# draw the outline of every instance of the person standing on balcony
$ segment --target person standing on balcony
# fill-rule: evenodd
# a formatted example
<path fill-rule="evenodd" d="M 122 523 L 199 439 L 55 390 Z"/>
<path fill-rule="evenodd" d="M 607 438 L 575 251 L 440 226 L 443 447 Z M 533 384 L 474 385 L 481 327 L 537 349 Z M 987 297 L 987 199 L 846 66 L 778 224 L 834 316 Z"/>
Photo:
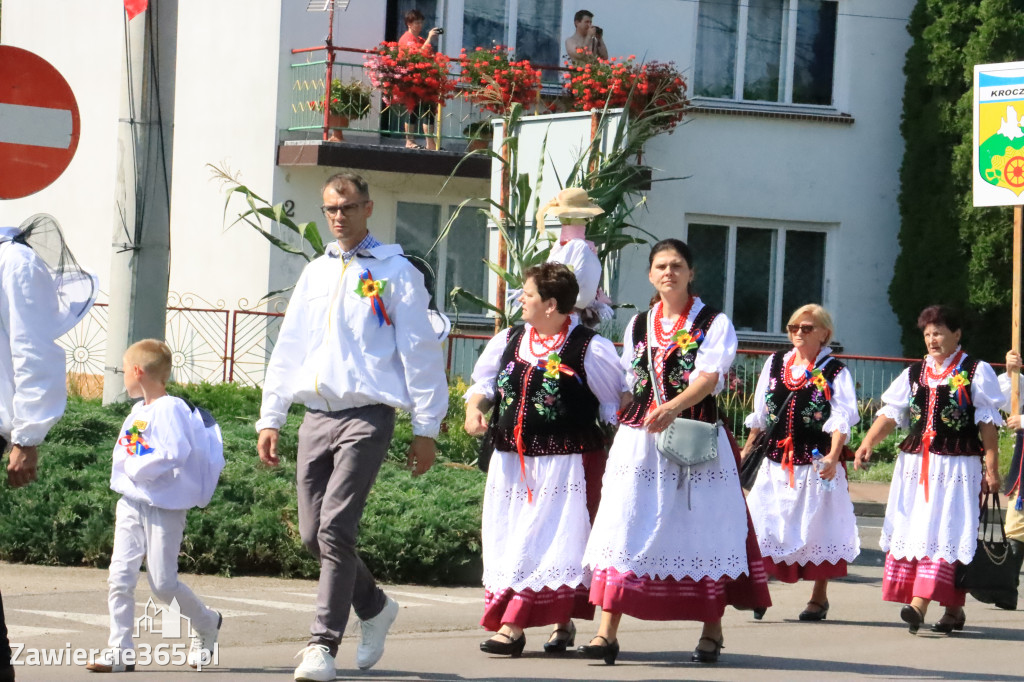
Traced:
<path fill-rule="evenodd" d="M 818 304 L 807 304 L 792 312 L 787 327 L 792 350 L 772 354 L 765 363 L 755 388 L 754 411 L 744 422 L 751 431 L 741 454 L 746 459 L 760 434 L 767 432 L 765 455 L 747 500 L 767 574 L 789 584 L 802 580 L 813 581 L 813 590 L 805 609 L 798 615 L 801 621 L 824 621 L 829 609 L 827 590 L 829 580 L 847 575 L 847 564 L 858 557 L 860 546 L 856 520 L 841 459 L 851 427 L 859 421 L 854 382 L 850 372 L 843 363 L 832 357 L 829 345 L 834 329 L 830 314 Z M 754 615 L 759 621 L 764 612 L 759 610 Z"/>
<path fill-rule="evenodd" d="M 721 391 L 738 347 L 733 325 L 725 315 L 705 305 L 692 291 L 693 257 L 688 246 L 678 239 L 665 239 L 653 245 L 649 259 L 649 280 L 657 292 L 650 310 L 634 316 L 625 330 L 620 364 L 631 387 L 632 399 L 619 415 L 620 425 L 611 448 L 603 481 L 601 501 L 582 563 L 593 572 L 589 601 L 603 608 L 600 625 L 591 642 L 576 649 L 584 656 L 613 664 L 620 650 L 617 634 L 622 614 L 645 620 L 695 620 L 704 626 L 690 660 L 703 663 L 717 662 L 723 645 L 722 618 L 726 605 L 749 609 L 766 609 L 771 603 L 763 564 L 738 478 L 738 451 L 719 422 L 715 395 Z M 681 466 L 660 453 L 656 438 L 677 421 L 686 421 L 717 425 L 716 429 L 700 428 L 693 447 L 705 460 L 690 466 Z"/>
<path fill-rule="evenodd" d="M 997 428 L 1003 423 L 999 410 L 1004 400 L 992 366 L 966 355 L 960 346 L 961 328 L 959 315 L 944 305 L 926 307 L 918 317 L 918 326 L 923 332 L 927 355 L 900 374 L 881 397 L 883 405 L 856 453 L 855 468 L 870 460 L 873 448 L 896 428 L 909 422 L 910 433 L 900 444 L 879 545 L 887 553 L 882 588 L 882 600 L 905 603 L 899 615 L 914 635 L 920 629 L 931 601 L 938 601 L 946 611 L 932 627 L 933 632 L 947 633 L 964 628 L 966 591 L 954 587 L 956 563 L 969 564 L 975 553 L 979 528 L 980 494 L 999 491 Z"/>
<path fill-rule="evenodd" d="M 406 459 L 414 477 L 425 473 L 435 461 L 435 441 L 447 409 L 447 387 L 441 345 L 427 315 L 429 296 L 419 271 L 403 256 L 401 246 L 380 244 L 366 229 L 374 207 L 366 181 L 354 173 L 338 173 L 324 182 L 322 209 L 336 242 L 305 268 L 294 289 L 265 377 L 257 448 L 260 460 L 271 466 L 279 465 L 278 436 L 292 402 L 303 402 L 308 410 L 298 433 L 297 474 L 299 529 L 304 544 L 321 563 L 316 612 L 295 680 L 335 680 L 335 658 L 352 608 L 361 622 L 362 638 L 356 652 L 356 665 L 363 670 L 371 668 L 383 654 L 386 636 L 400 607 L 379 588 L 356 551 L 356 538 L 365 502 L 387 453 L 394 428 L 396 407 L 410 412 L 414 436 Z"/>
<path fill-rule="evenodd" d="M 597 420 L 614 425 L 625 383 L 613 343 L 580 324 L 572 311 L 580 288 L 567 265 L 549 262 L 527 269 L 521 298 L 524 325 L 504 330 L 492 338 L 476 363 L 467 395 L 465 430 L 473 436 L 488 435 L 496 450 L 489 463 L 482 518 L 485 606 L 481 625 L 497 634 L 479 645 L 485 653 L 520 657 L 525 646 L 524 627 L 556 626 L 544 646 L 545 653 L 563 653 L 576 642 L 572 618 L 593 619 L 594 607 L 587 602 L 590 574 L 581 563 L 593 515 L 588 508 L 587 454 L 603 455 L 604 437 Z M 484 414 L 494 406 L 490 419 Z"/>
<path fill-rule="evenodd" d="M 438 27 L 431 28 L 425 39 L 420 35 L 423 29 L 425 17 L 418 9 L 411 9 L 406 13 L 404 18 L 407 30 L 398 40 L 399 47 L 411 51 L 417 51 L 427 55 L 433 54 L 435 48 L 432 42 L 444 31 Z M 413 135 L 418 122 L 421 126 L 425 137 L 425 149 L 436 150 L 436 141 L 432 134 L 432 129 L 436 117 L 432 107 L 428 105 L 420 104 L 415 111 L 408 111 L 408 122 L 403 125 L 407 134 L 405 146 L 412 149 L 419 149 L 424 148 L 415 142 Z"/>
<path fill-rule="evenodd" d="M 569 59 L 575 63 L 584 63 L 596 57 L 608 60 L 608 51 L 603 39 L 603 30 L 599 27 L 593 25 L 593 13 L 585 9 L 581 9 L 574 14 L 575 32 L 565 40 L 565 45 Z"/>

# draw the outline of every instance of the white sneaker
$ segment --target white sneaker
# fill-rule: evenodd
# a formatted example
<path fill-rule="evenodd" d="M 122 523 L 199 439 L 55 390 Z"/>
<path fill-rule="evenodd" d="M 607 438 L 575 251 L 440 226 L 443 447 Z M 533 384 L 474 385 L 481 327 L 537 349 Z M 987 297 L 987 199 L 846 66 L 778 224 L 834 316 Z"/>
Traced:
<path fill-rule="evenodd" d="M 330 655 L 328 647 L 323 645 L 311 644 L 297 654 L 296 658 L 301 655 L 303 659 L 299 666 L 294 670 L 294 680 L 310 682 L 330 682 L 336 679 L 335 661 L 334 657 Z"/>
<path fill-rule="evenodd" d="M 200 670 L 204 667 L 212 664 L 214 659 L 213 653 L 215 648 L 223 618 L 221 614 L 217 612 L 218 620 L 215 628 L 211 630 L 194 630 L 189 651 L 187 657 L 188 664 L 191 668 Z"/>
<path fill-rule="evenodd" d="M 365 621 L 360 621 L 362 633 L 362 640 L 356 650 L 356 662 L 359 669 L 368 670 L 379 661 L 383 654 L 386 637 L 390 628 L 397 616 L 399 609 L 398 603 L 387 596 L 384 608 L 378 615 Z"/>
<path fill-rule="evenodd" d="M 104 649 L 96 658 L 84 667 L 90 672 L 107 673 L 133 672 L 135 670 L 134 659 L 134 650 L 127 657 L 125 653 L 130 650 L 116 649 Z M 125 663 L 126 659 L 133 661 L 130 665 Z"/>

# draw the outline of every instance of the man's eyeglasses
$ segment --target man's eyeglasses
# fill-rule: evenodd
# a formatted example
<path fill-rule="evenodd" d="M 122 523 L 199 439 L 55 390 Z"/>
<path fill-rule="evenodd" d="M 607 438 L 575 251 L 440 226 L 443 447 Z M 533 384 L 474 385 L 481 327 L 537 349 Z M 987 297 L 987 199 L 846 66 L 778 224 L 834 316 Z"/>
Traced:
<path fill-rule="evenodd" d="M 356 214 L 357 210 L 359 209 L 367 203 L 367 201 L 361 201 L 332 206 L 324 205 L 320 207 L 323 214 L 328 217 L 333 217 L 337 215 L 339 211 L 346 217 L 351 217 Z"/>
<path fill-rule="evenodd" d="M 816 329 L 815 325 L 809 324 L 791 324 L 786 326 L 790 334 L 795 334 L 799 332 L 805 335 L 812 333 Z"/>

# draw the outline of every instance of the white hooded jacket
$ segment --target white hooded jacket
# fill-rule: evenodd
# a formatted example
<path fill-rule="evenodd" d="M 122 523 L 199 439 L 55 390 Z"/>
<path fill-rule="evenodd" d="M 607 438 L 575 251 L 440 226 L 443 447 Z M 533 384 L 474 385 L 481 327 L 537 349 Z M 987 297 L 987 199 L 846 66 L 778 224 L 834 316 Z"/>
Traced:
<path fill-rule="evenodd" d="M 55 343 L 59 316 L 56 289 L 46 266 L 30 248 L 9 240 L 20 231 L 16 228 L 0 228 L 0 436 L 11 443 L 32 447 L 41 443 L 50 429 L 62 416 L 66 406 L 65 352 Z"/>

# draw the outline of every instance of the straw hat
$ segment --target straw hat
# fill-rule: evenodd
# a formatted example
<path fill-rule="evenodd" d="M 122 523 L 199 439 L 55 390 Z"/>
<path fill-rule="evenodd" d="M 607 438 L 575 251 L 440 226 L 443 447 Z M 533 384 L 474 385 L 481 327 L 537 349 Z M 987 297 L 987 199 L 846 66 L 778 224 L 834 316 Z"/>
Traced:
<path fill-rule="evenodd" d="M 567 188 L 559 192 L 557 196 L 541 207 L 536 216 L 536 225 L 541 232 L 545 232 L 544 218 L 547 214 L 562 218 L 589 218 L 605 213 L 601 207 L 591 201 L 586 191 L 581 188 Z"/>

